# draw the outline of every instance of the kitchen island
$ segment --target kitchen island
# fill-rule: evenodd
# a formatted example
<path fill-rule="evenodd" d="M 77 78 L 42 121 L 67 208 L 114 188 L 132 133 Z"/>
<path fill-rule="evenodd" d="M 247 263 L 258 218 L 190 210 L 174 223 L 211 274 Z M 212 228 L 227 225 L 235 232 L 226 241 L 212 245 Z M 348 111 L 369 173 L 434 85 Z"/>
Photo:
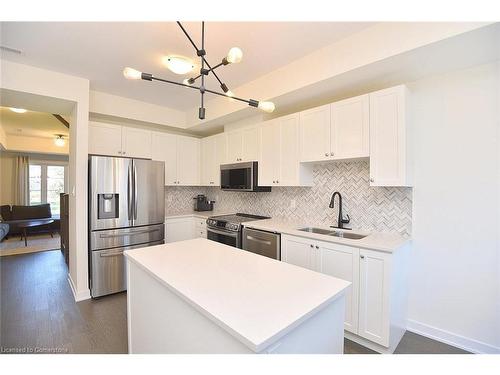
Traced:
<path fill-rule="evenodd" d="M 320 353 L 339 354 L 343 352 L 344 329 L 345 291 L 351 284 L 346 281 L 281 262 L 202 238 L 126 251 L 127 267 L 127 285 L 128 345 L 130 353 Z"/>

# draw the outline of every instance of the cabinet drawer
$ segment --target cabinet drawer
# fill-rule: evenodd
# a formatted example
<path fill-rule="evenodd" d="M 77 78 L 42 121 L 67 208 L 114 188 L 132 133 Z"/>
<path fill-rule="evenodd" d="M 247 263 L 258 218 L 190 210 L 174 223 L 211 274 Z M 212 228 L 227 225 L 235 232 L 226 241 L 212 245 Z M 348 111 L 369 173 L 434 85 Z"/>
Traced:
<path fill-rule="evenodd" d="M 206 229 L 198 229 L 196 230 L 195 231 L 195 236 L 199 238 L 207 238 L 207 233 Z"/>
<path fill-rule="evenodd" d="M 195 226 L 202 227 L 206 227 L 206 219 L 202 218 L 198 218 L 196 217 L 194 218 Z"/>

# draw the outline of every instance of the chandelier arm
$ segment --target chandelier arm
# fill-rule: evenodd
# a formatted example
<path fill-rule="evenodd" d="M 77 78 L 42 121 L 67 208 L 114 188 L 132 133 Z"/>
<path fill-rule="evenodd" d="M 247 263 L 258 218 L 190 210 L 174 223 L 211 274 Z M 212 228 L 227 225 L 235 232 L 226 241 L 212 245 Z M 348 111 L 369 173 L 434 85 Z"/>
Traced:
<path fill-rule="evenodd" d="M 249 100 L 241 98 L 234 96 L 230 96 L 224 93 L 222 93 L 209 89 L 205 88 L 205 92 L 207 92 L 216 95 L 221 96 L 239 101 L 244 102 L 252 106 L 257 107 L 258 103 L 259 102 L 252 99 Z M 199 91 L 201 87 L 197 86 L 188 85 L 181 83 L 164 79 L 153 76 L 152 75 L 151 80 L 154 80 L 172 84 L 189 88 Z"/>
<path fill-rule="evenodd" d="M 239 101 L 244 102 L 250 105 L 251 105 L 252 100 L 249 100 L 241 98 L 234 96 L 230 96 L 224 93 L 221 93 L 213 90 L 207 89 L 205 89 L 206 92 L 220 96 L 226 97 L 230 99 L 233 99 Z M 253 102 L 255 102 L 254 100 Z"/>
<path fill-rule="evenodd" d="M 188 85 L 186 84 L 173 81 L 160 78 L 153 76 L 152 75 L 151 80 L 154 80 L 172 84 L 189 88 L 194 89 L 199 91 L 201 87 L 197 86 Z"/>
<path fill-rule="evenodd" d="M 197 52 L 199 51 L 198 47 L 196 45 L 185 29 L 179 21 L 177 21 L 177 23 L 183 32 L 189 40 Z M 207 61 L 204 56 L 201 56 L 203 62 L 207 65 L 209 69 L 213 74 L 221 85 L 223 84 L 223 83 Z"/>

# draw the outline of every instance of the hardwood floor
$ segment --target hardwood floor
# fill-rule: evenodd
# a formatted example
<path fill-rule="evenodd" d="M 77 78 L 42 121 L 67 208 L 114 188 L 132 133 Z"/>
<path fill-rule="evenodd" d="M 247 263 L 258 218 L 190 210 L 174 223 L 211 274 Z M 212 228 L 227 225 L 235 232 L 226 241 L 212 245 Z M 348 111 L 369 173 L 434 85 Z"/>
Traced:
<path fill-rule="evenodd" d="M 67 270 L 62 253 L 58 250 L 35 253 L 1 257 L 0 262 L 1 292 L 0 299 L 0 345 L 2 354 L 10 351 L 29 352 L 72 353 L 127 353 L 126 294 L 122 293 L 95 300 L 88 300 L 75 303 L 67 280 Z M 430 353 L 449 354 L 453 353 L 462 354 L 467 352 L 439 342 L 411 333 L 407 332 L 395 352 L 405 354 Z M 367 354 L 375 352 L 346 339 L 344 349 L 346 354 Z"/>

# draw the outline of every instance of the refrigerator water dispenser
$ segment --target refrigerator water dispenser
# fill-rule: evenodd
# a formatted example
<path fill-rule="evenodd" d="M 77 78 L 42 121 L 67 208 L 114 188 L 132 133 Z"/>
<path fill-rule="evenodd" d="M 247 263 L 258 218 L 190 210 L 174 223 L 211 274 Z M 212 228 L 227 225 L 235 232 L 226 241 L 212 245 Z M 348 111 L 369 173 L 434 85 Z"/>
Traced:
<path fill-rule="evenodd" d="M 98 194 L 98 219 L 114 219 L 119 217 L 119 209 L 118 211 L 119 203 L 119 194 Z"/>

